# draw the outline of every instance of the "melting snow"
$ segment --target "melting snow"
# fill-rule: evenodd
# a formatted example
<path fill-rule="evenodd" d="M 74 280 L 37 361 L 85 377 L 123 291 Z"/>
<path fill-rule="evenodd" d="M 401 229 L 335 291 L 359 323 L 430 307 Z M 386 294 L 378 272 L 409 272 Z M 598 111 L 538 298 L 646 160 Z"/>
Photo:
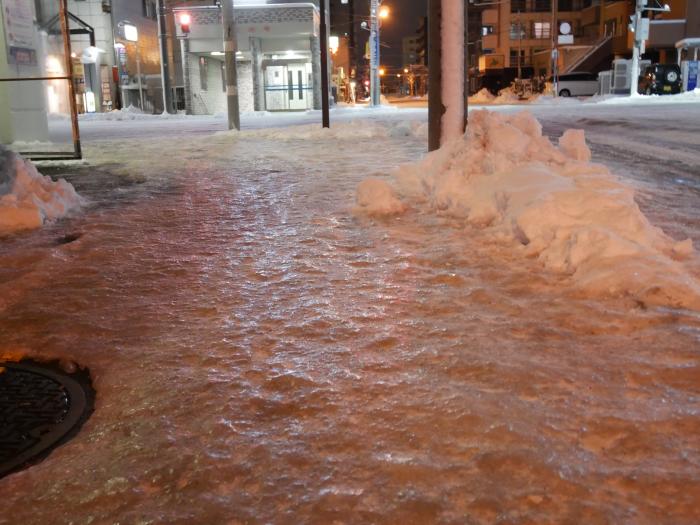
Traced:
<path fill-rule="evenodd" d="M 603 165 L 593 163 L 582 130 L 566 130 L 556 147 L 544 136 L 537 120 L 528 111 L 510 115 L 483 111 L 472 112 L 468 131 L 463 138 L 449 143 L 417 164 L 404 166 L 395 175 L 397 191 L 381 181 L 368 180 L 360 184 L 357 193 L 357 205 L 371 214 L 398 214 L 406 209 L 394 194 L 399 194 L 405 202 L 426 202 L 434 212 L 462 219 L 470 226 L 487 230 L 496 238 L 514 242 L 514 247 L 528 257 L 537 257 L 548 270 L 572 276 L 573 285 L 595 295 L 628 294 L 646 303 L 700 309 L 700 285 L 687 271 L 682 260 L 693 254 L 691 241 L 676 242 L 650 223 L 635 203 L 633 189 L 620 181 Z"/>
<path fill-rule="evenodd" d="M 71 184 L 62 179 L 55 182 L 48 176 L 42 176 L 33 164 L 16 153 L 0 149 L 0 234 L 5 234 L 20 230 L 38 228 L 48 221 L 59 219 L 80 205 L 80 198 Z"/>

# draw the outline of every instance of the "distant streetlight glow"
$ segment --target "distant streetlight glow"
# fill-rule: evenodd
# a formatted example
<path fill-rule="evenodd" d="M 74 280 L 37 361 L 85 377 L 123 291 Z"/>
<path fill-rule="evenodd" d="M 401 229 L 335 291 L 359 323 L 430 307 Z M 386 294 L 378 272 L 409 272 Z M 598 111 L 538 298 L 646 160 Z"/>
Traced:
<path fill-rule="evenodd" d="M 384 19 L 388 18 L 390 14 L 390 9 L 386 6 L 381 6 L 379 10 L 378 15 L 380 19 Z"/>
<path fill-rule="evenodd" d="M 379 71 L 379 76 L 384 76 L 385 74 L 385 70 L 384 68 L 380 68 Z"/>

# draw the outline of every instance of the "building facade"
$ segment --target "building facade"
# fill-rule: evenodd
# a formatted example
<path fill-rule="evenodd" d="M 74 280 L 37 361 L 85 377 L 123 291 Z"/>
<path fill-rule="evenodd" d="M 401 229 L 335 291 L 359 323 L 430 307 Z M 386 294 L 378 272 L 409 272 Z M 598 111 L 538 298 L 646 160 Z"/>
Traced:
<path fill-rule="evenodd" d="M 237 52 L 237 71 L 240 112 L 261 111 L 299 111 L 320 107 L 320 61 L 319 14 L 317 5 L 313 3 L 290 3 L 270 2 L 262 5 L 259 1 L 254 3 L 236 2 L 234 11 Z M 181 66 L 176 69 L 175 85 L 184 110 L 191 114 L 215 114 L 226 112 L 225 74 L 222 15 L 220 8 L 208 2 L 202 3 L 171 3 L 175 21 L 174 55 L 179 55 Z M 184 14 L 190 18 L 189 32 L 183 33 L 179 20 Z"/>

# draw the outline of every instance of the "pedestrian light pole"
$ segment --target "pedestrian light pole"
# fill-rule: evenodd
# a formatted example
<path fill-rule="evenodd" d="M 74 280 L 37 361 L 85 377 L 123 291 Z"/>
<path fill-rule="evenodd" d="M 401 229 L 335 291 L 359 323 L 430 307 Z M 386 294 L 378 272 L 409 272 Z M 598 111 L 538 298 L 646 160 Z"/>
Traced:
<path fill-rule="evenodd" d="M 380 34 L 381 20 L 389 16 L 389 8 L 381 5 L 382 0 L 370 0 L 370 40 L 369 44 L 370 50 L 370 105 L 374 107 L 381 105 L 381 82 L 379 73 L 380 63 Z"/>
<path fill-rule="evenodd" d="M 638 96 L 638 83 L 640 71 L 640 57 L 645 53 L 645 43 L 649 36 L 649 27 L 650 23 L 649 18 L 642 18 L 643 11 L 670 12 L 670 8 L 667 3 L 662 7 L 655 8 L 646 7 L 649 0 L 636 0 L 635 14 L 630 16 L 630 23 L 628 27 L 631 32 L 634 33 L 633 54 L 632 60 L 630 90 L 630 96 Z"/>

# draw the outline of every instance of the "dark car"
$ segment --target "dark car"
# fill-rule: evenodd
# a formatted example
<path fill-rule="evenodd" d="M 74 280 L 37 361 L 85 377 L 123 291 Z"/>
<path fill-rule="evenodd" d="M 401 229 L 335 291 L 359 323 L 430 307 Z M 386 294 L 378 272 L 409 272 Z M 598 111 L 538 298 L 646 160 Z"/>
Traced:
<path fill-rule="evenodd" d="M 650 95 L 655 94 L 659 95 L 666 94 L 676 94 L 681 92 L 681 71 L 679 66 L 675 64 L 653 64 L 645 69 L 639 79 L 638 92 L 642 94 Z"/>

